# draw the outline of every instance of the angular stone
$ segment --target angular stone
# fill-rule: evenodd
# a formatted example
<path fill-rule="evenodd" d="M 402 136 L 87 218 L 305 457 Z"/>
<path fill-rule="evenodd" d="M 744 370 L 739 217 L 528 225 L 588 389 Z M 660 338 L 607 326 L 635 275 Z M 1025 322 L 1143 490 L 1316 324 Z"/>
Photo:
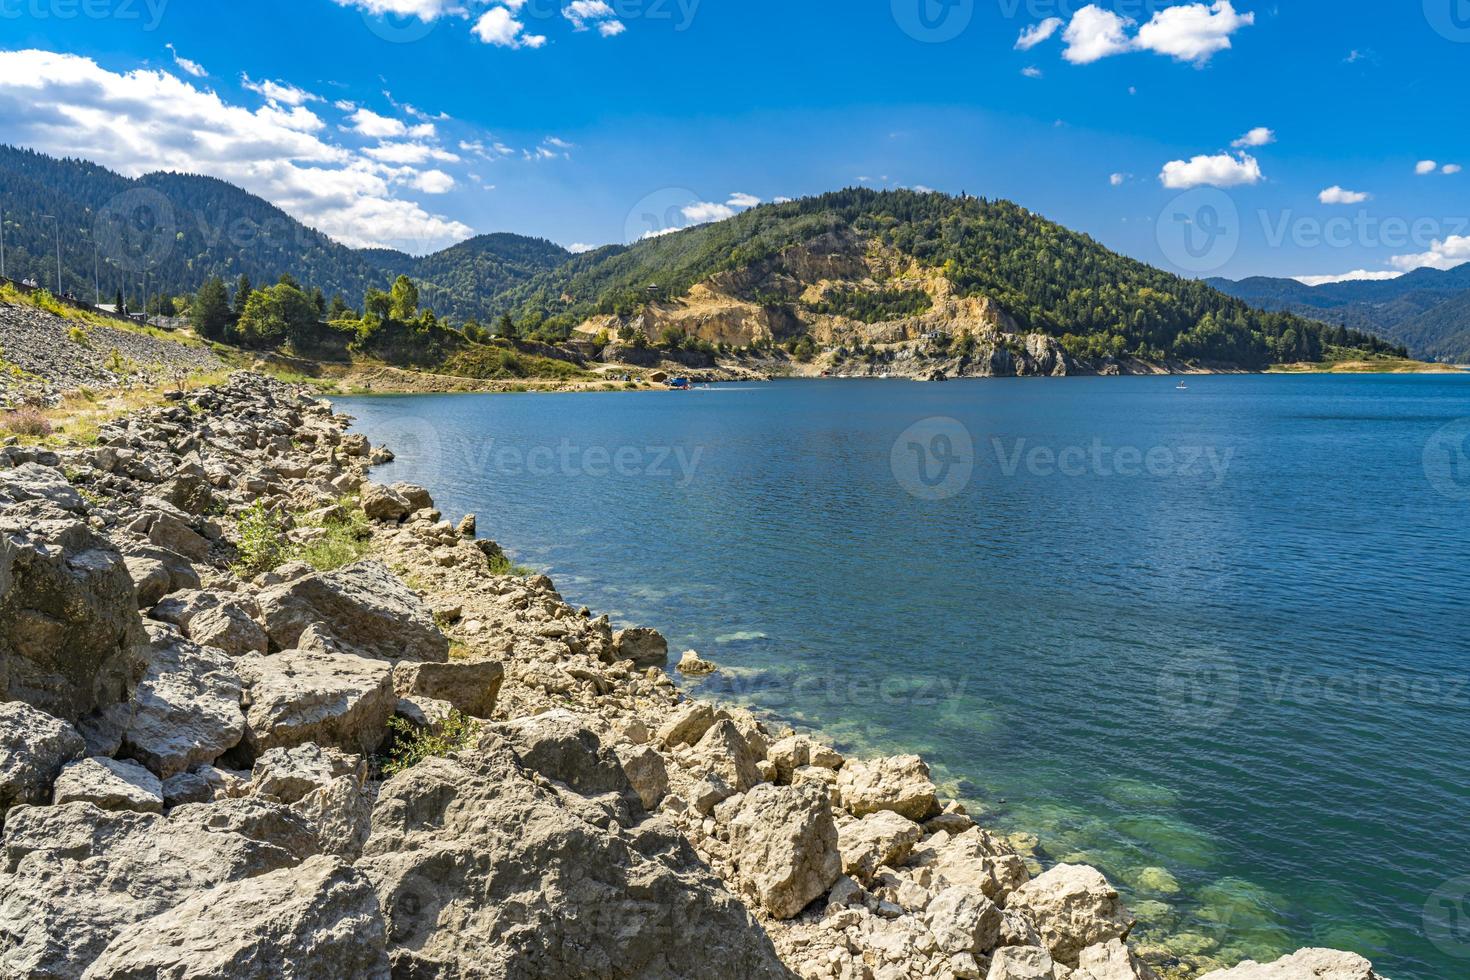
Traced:
<path fill-rule="evenodd" d="M 0 517 L 0 700 L 22 700 L 62 720 L 75 722 L 95 710 L 122 701 L 143 670 L 143 637 L 134 586 L 121 555 L 84 523 L 48 503 L 37 501 L 10 506 Z"/>
<path fill-rule="evenodd" d="M 100 758 L 89 758 L 67 765 L 56 780 L 53 792 L 55 804 L 88 803 L 102 810 L 129 811 L 144 813 L 160 813 L 163 807 L 162 785 L 157 776 L 135 762 Z"/>
<path fill-rule="evenodd" d="M 761 782 L 756 758 L 744 736 L 732 721 L 727 719 L 715 723 L 703 736 L 695 747 L 693 754 L 699 766 L 712 773 L 736 792 L 744 792 Z"/>
<path fill-rule="evenodd" d="M 633 627 L 615 633 L 613 641 L 616 660 L 632 660 L 637 667 L 662 666 L 668 661 L 668 647 L 666 639 L 656 630 L 645 627 Z"/>
<path fill-rule="evenodd" d="M 1079 955 L 1079 966 L 1069 980 L 1157 980 L 1155 973 L 1131 952 L 1123 941 L 1115 939 L 1105 943 L 1086 947 Z M 1351 980 L 1368 980 L 1367 976 Z"/>
<path fill-rule="evenodd" d="M 168 819 L 155 814 L 102 811 L 87 803 L 15 808 L 8 816 L 5 834 L 5 862 L 0 871 L 0 976 L 76 980 L 121 930 L 171 909 L 191 895 L 219 884 L 295 865 L 318 849 L 315 834 L 305 822 L 278 805 L 252 800 L 225 800 L 211 805 L 178 807 Z"/>
<path fill-rule="evenodd" d="M 728 711 L 718 710 L 703 702 L 688 702 L 677 709 L 659 728 L 655 736 L 658 743 L 670 748 L 683 744 L 696 744 L 716 722 L 729 719 Z"/>
<path fill-rule="evenodd" d="M 342 654 L 336 655 L 294 650 L 265 657 L 250 655 L 236 663 L 247 693 L 246 724 L 244 742 L 254 759 L 270 749 L 311 742 L 357 754 L 371 754 L 382 741 L 398 700 L 392 688 L 392 665 L 387 662 Z"/>
<path fill-rule="evenodd" d="M 64 510 L 75 512 L 85 511 L 85 504 L 80 495 L 59 470 L 32 462 L 27 462 L 8 470 L 0 470 L 0 502 L 7 498 L 13 502 L 44 500 Z"/>
<path fill-rule="evenodd" d="M 408 516 L 412 509 L 408 500 L 402 495 L 388 487 L 370 482 L 363 484 L 360 493 L 360 498 L 362 509 L 369 520 L 383 522 L 397 522 Z"/>
<path fill-rule="evenodd" d="M 264 980 L 281 977 L 300 977 L 315 980 L 389 980 L 384 926 L 374 890 L 366 877 L 337 858 L 318 855 L 295 867 L 223 884 L 192 896 L 165 913 L 122 929 L 84 975 L 84 980 L 186 976 L 192 980 Z"/>
<path fill-rule="evenodd" d="M 866 884 L 884 866 L 895 866 L 904 860 L 923 834 L 922 828 L 911 820 L 890 811 L 880 811 L 839 827 L 839 849 L 841 853 L 844 873 Z"/>
<path fill-rule="evenodd" d="M 383 564 L 369 559 L 326 573 L 316 573 L 261 592 L 259 601 L 263 622 L 275 649 L 291 649 L 308 627 L 321 623 L 333 637 L 365 653 L 396 662 L 401 660 L 443 662 L 448 660 L 449 641 L 436 626 L 426 605 Z"/>
<path fill-rule="evenodd" d="M 493 711 L 505 674 L 503 664 L 493 661 L 464 662 L 455 661 L 446 663 L 402 662 L 394 667 L 394 686 L 400 696 L 418 695 L 447 702 L 456 709 L 472 717 L 488 718 Z"/>
<path fill-rule="evenodd" d="M 4 825 L 5 814 L 13 806 L 25 804 L 45 804 L 51 801 L 53 784 L 65 765 L 81 757 L 85 750 L 85 742 L 73 726 L 22 702 L 0 702 L 0 828 Z"/>
<path fill-rule="evenodd" d="M 640 799 L 646 811 L 653 813 L 669 790 L 669 779 L 666 765 L 661 755 L 650 746 L 620 744 L 614 748 L 627 777 Z"/>
<path fill-rule="evenodd" d="M 242 684 L 233 660 L 220 650 L 195 644 L 168 627 L 152 623 L 146 628 L 153 646 L 150 663 L 132 698 L 132 717 L 123 735 L 122 751 L 165 779 L 204 763 L 212 763 L 240 742 L 244 732 L 244 715 L 241 708 Z"/>
<path fill-rule="evenodd" d="M 557 710 L 493 726 L 490 730 L 501 736 L 514 751 L 524 767 L 564 784 L 583 796 L 614 794 L 634 810 L 641 806 L 641 800 L 633 788 L 616 753 L 605 747 L 583 719 L 569 711 Z"/>
<path fill-rule="evenodd" d="M 384 783 L 373 817 L 372 835 L 357 865 L 374 881 L 388 924 L 390 955 L 396 977 L 618 977 L 657 980 L 718 975 L 752 980 L 790 980 L 767 937 L 742 906 L 699 860 L 683 837 L 662 817 L 614 833 L 583 820 L 566 802 L 566 795 L 536 784 L 500 737 L 488 734 L 475 749 L 449 758 L 430 758 Z"/>
<path fill-rule="evenodd" d="M 1008 946 L 996 950 L 985 980 L 1057 980 L 1056 965 L 1047 950 L 1039 947 L 1021 946 Z"/>
<path fill-rule="evenodd" d="M 927 765 L 917 755 L 903 755 L 862 761 L 848 760 L 837 773 L 837 786 L 843 806 L 856 817 L 888 809 L 915 821 L 922 821 L 938 812 L 937 790 L 930 779 Z"/>
<path fill-rule="evenodd" d="M 350 776 L 361 786 L 368 776 L 366 759 L 312 743 L 305 743 L 287 748 L 272 748 L 257 759 L 251 777 L 251 792 L 255 795 L 291 805 L 315 791 L 326 787 L 340 777 Z"/>
<path fill-rule="evenodd" d="M 1002 911 L 978 890 L 957 886 L 944 889 L 930 901 L 925 910 L 924 917 L 941 950 L 949 954 L 966 953 L 982 955 L 995 948 L 999 942 L 1002 919 Z"/>
<path fill-rule="evenodd" d="M 1370 962 L 1357 954 L 1318 948 L 1310 948 L 1298 951 L 1268 964 L 1247 961 L 1232 969 L 1208 973 L 1200 980 L 1383 980 L 1373 969 Z"/>
<path fill-rule="evenodd" d="M 784 920 L 795 916 L 832 886 L 841 875 L 841 861 L 837 845 L 838 838 L 827 795 L 815 787 L 779 787 L 772 784 L 759 784 L 740 798 L 721 805 L 719 812 L 724 817 L 726 807 L 736 808 L 728 820 L 729 845 L 741 889 L 773 917 Z"/>
<path fill-rule="evenodd" d="M 1079 953 L 1087 947 L 1114 939 L 1125 939 L 1135 922 L 1122 903 L 1117 892 L 1096 869 L 1081 865 L 1060 864 L 1019 887 L 1007 897 L 1007 909 L 1028 912 L 1054 960 L 1071 967 L 1077 966 Z"/>

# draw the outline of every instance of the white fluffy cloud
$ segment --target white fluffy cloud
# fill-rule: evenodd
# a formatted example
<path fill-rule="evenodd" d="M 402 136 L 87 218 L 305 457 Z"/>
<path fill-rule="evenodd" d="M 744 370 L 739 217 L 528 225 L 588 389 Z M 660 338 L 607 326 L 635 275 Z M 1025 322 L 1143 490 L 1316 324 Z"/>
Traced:
<path fill-rule="evenodd" d="M 697 202 L 683 207 L 681 211 L 685 218 L 696 224 L 723 220 L 733 217 L 737 211 L 729 205 L 712 202 Z"/>
<path fill-rule="evenodd" d="M 1401 277 L 1405 273 L 1396 271 L 1379 271 L 1355 270 L 1347 273 L 1332 275 L 1308 275 L 1292 277 L 1298 281 L 1308 286 L 1317 286 L 1352 281 L 1386 281 Z"/>
<path fill-rule="evenodd" d="M 85 57 L 35 50 L 0 52 L 0 141 L 32 147 L 45 153 L 85 157 L 132 177 L 159 170 L 207 174 L 235 184 L 274 203 L 293 216 L 350 245 L 386 245 L 424 252 L 468 237 L 474 230 L 457 221 L 428 213 L 415 202 L 397 197 L 394 188 L 416 175 L 387 171 L 382 163 L 322 138 L 324 127 L 309 110 L 268 105 L 253 111 L 163 71 L 111 72 Z M 180 216 L 179 221 L 203 220 L 203 216 Z"/>
<path fill-rule="evenodd" d="M 1021 74 L 1025 77 L 1035 79 L 1039 79 L 1043 77 L 1043 71 L 1039 68 L 1032 65 L 1022 69 Z"/>
<path fill-rule="evenodd" d="M 241 78 L 242 87 L 261 95 L 268 100 L 292 106 L 303 106 L 309 102 L 324 101 L 321 97 L 285 82 L 268 80 L 253 81 L 248 74 L 242 73 Z"/>
<path fill-rule="evenodd" d="M 333 0 L 340 6 L 360 9 L 375 15 L 415 16 L 426 23 L 450 14 L 463 15 L 463 5 L 455 0 Z"/>
<path fill-rule="evenodd" d="M 1438 168 L 1438 163 L 1433 160 L 1424 160 L 1417 163 L 1415 170 L 1417 175 L 1425 175 L 1434 173 Z"/>
<path fill-rule="evenodd" d="M 611 37 L 623 33 L 627 27 L 616 18 L 615 10 L 604 0 L 572 0 L 562 11 L 563 16 L 572 24 L 575 31 L 585 31 L 594 25 L 602 36 Z"/>
<path fill-rule="evenodd" d="M 1452 235 L 1442 240 L 1435 240 L 1428 252 L 1395 256 L 1390 261 L 1393 266 L 1405 272 L 1412 271 L 1419 268 L 1451 269 L 1470 261 L 1470 236 Z"/>
<path fill-rule="evenodd" d="M 1122 173 L 1114 173 L 1110 175 L 1109 181 L 1111 186 L 1116 187 L 1122 186 L 1129 178 L 1129 175 Z"/>
<path fill-rule="evenodd" d="M 380 139 L 401 137 L 408 134 L 408 126 L 400 120 L 384 116 L 367 109 L 358 109 L 349 118 L 352 130 L 363 136 Z"/>
<path fill-rule="evenodd" d="M 525 33 L 525 26 L 507 6 L 497 6 L 488 11 L 477 20 L 472 31 L 481 41 L 487 44 L 514 49 L 521 48 L 537 49 L 545 45 L 547 38 L 543 35 L 534 35 Z M 523 4 L 517 3 L 514 7 L 518 8 Z"/>
<path fill-rule="evenodd" d="M 1350 205 L 1363 203 L 1370 199 L 1371 195 L 1367 193 L 1347 190 L 1339 186 L 1335 185 L 1322 191 L 1319 195 L 1319 200 L 1322 204 L 1335 205 Z"/>
<path fill-rule="evenodd" d="M 1063 53 L 1065 59 L 1074 64 L 1086 64 L 1131 50 L 1133 44 L 1127 35 L 1127 28 L 1134 22 L 1114 12 L 1089 4 L 1076 12 L 1062 36 L 1067 45 Z"/>
<path fill-rule="evenodd" d="M 1172 57 L 1180 61 L 1202 64 L 1219 52 L 1231 48 L 1231 35 L 1242 28 L 1255 24 L 1255 13 L 1237 13 L 1229 0 L 1219 0 L 1211 5 L 1200 3 L 1164 8 L 1138 30 L 1136 45 L 1140 48 Z"/>
<path fill-rule="evenodd" d="M 595 250 L 598 246 L 586 243 L 575 242 L 566 246 L 567 250 L 574 254 L 582 254 Z"/>
<path fill-rule="evenodd" d="M 1462 166 L 1457 164 L 1446 164 L 1441 169 L 1442 174 L 1453 175 L 1462 172 Z"/>
<path fill-rule="evenodd" d="M 1242 152 L 1236 156 L 1226 154 L 1194 156 L 1190 161 L 1177 160 L 1166 163 L 1160 175 L 1160 180 L 1166 188 L 1180 190 L 1203 186 L 1227 187 L 1256 184 L 1262 180 L 1263 176 L 1259 163 L 1254 157 Z"/>
<path fill-rule="evenodd" d="M 1016 50 L 1029 50 L 1051 38 L 1064 25 L 1061 17 L 1049 17 L 1037 24 L 1029 26 L 1021 31 L 1015 45 Z"/>
<path fill-rule="evenodd" d="M 732 207 L 744 209 L 754 207 L 761 203 L 761 198 L 742 192 L 736 192 L 731 194 L 727 203 Z"/>
<path fill-rule="evenodd" d="M 194 77 L 206 77 L 209 72 L 199 63 L 181 56 L 173 44 L 169 43 L 166 47 L 172 55 L 174 62 L 181 70 Z"/>
<path fill-rule="evenodd" d="M 417 173 L 411 182 L 412 186 L 428 194 L 441 194 L 446 193 L 454 187 L 456 182 L 452 176 L 442 170 L 433 169 Z"/>
<path fill-rule="evenodd" d="M 1241 137 L 1233 141 L 1231 145 L 1235 148 L 1251 148 L 1269 145 L 1276 141 L 1276 134 L 1272 129 L 1265 127 L 1255 127 Z"/>
<path fill-rule="evenodd" d="M 453 153 L 427 144 L 410 142 L 406 143 L 381 143 L 374 147 L 367 148 L 363 152 L 374 159 L 387 164 L 404 165 L 416 165 L 425 163 L 431 160 L 448 163 L 460 162 L 460 157 Z"/>
<path fill-rule="evenodd" d="M 1255 13 L 1237 13 L 1230 0 L 1218 0 L 1211 4 L 1197 3 L 1168 7 L 1158 12 L 1131 37 L 1128 32 L 1136 21 L 1094 4 L 1088 4 L 1075 12 L 1062 35 L 1067 46 L 1062 54 L 1072 64 L 1089 64 L 1105 58 L 1133 51 L 1150 51 L 1202 67 L 1215 53 L 1232 48 L 1232 34 L 1255 23 Z M 1031 38 L 1027 30 L 1022 32 L 1017 47 Z M 1044 41 L 1049 33 L 1034 42 Z"/>

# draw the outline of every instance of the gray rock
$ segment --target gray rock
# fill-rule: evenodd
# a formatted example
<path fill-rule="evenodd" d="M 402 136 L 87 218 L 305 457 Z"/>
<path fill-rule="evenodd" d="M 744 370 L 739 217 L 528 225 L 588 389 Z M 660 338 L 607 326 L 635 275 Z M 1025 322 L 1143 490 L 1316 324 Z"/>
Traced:
<path fill-rule="evenodd" d="M 210 591 L 189 590 L 170 595 L 148 613 L 152 618 L 178 625 L 185 635 L 200 645 L 214 647 L 235 658 L 252 652 L 267 653 L 269 644 L 265 632 L 255 621 L 246 605 L 232 594 Z"/>
<path fill-rule="evenodd" d="M 471 717 L 488 718 L 493 711 L 505 674 L 504 665 L 494 661 L 465 662 L 454 661 L 443 663 L 419 662 L 401 662 L 394 667 L 394 686 L 400 697 L 417 695 L 446 702 Z"/>
<path fill-rule="evenodd" d="M 245 720 L 241 705 L 243 688 L 233 660 L 222 651 L 191 642 L 170 628 L 152 623 L 146 628 L 153 647 L 150 663 L 132 698 L 132 717 L 123 735 L 122 752 L 141 762 L 163 779 L 204 763 L 213 763 L 242 740 Z"/>
<path fill-rule="evenodd" d="M 264 591 L 258 596 L 263 622 L 274 648 L 291 649 L 308 627 L 321 623 L 338 640 L 368 654 L 396 662 L 401 660 L 447 662 L 449 642 L 434 623 L 430 611 L 414 593 L 385 566 L 376 561 L 364 561 L 327 573 L 316 573 Z"/>
<path fill-rule="evenodd" d="M 245 742 L 252 759 L 271 749 L 311 742 L 359 754 L 370 754 L 382 741 L 398 700 L 392 688 L 392 665 L 387 662 L 343 654 L 336 655 L 296 650 L 264 657 L 252 654 L 236 663 L 247 692 Z"/>
<path fill-rule="evenodd" d="M 125 551 L 125 560 L 128 571 L 137 588 L 138 608 L 151 608 L 169 594 L 183 590 L 196 590 L 200 588 L 201 580 L 198 572 L 190 561 L 182 555 L 164 548 L 151 545 L 134 545 Z"/>
<path fill-rule="evenodd" d="M 389 487 L 369 482 L 362 485 L 360 493 L 360 500 L 363 511 L 369 520 L 383 522 L 397 522 L 408 516 L 413 508 L 405 497 Z"/>
<path fill-rule="evenodd" d="M 639 746 L 620 744 L 614 748 L 630 783 L 638 795 L 646 811 L 654 812 L 669 790 L 669 779 L 666 765 L 662 757 L 653 747 L 646 745 Z"/>
<path fill-rule="evenodd" d="M 44 500 L 64 510 L 78 512 L 85 510 L 85 505 L 80 495 L 58 470 L 32 462 L 28 462 L 9 470 L 0 470 L 0 501 L 7 497 L 14 502 L 33 500 Z"/>
<path fill-rule="evenodd" d="M 1056 980 L 1057 974 L 1054 960 L 1045 948 L 1028 946 L 1007 946 L 996 950 L 985 980 Z"/>
<path fill-rule="evenodd" d="M 89 803 L 103 810 L 123 810 L 144 813 L 160 813 L 163 807 L 162 785 L 157 776 L 135 762 L 102 758 L 90 758 L 71 763 L 64 768 L 55 783 L 53 793 L 55 804 Z"/>
<path fill-rule="evenodd" d="M 922 821 L 938 813 L 937 790 L 931 780 L 927 765 L 916 755 L 904 755 L 869 760 L 847 760 L 837 774 L 837 786 L 843 806 L 856 816 L 887 810 L 916 821 Z"/>
<path fill-rule="evenodd" d="M 662 666 L 668 661 L 668 645 L 666 639 L 656 630 L 645 627 L 634 627 L 616 632 L 614 636 L 614 649 L 616 660 L 632 660 L 637 667 Z"/>
<path fill-rule="evenodd" d="M 1115 939 L 1125 939 L 1135 923 L 1116 892 L 1097 869 L 1082 865 L 1060 864 L 1014 890 L 1006 900 L 1006 909 L 1027 912 L 1037 927 L 1043 942 L 1055 960 L 1070 967 L 1077 966 L 1079 953 L 1087 947 Z"/>
<path fill-rule="evenodd" d="M 930 901 L 924 912 L 924 917 L 941 949 L 948 954 L 968 953 L 978 955 L 988 953 L 998 945 L 1003 918 L 1001 910 L 990 900 L 977 890 L 961 886 L 953 886 L 942 891 Z"/>
<path fill-rule="evenodd" d="M 5 861 L 0 872 L 0 976 L 76 980 L 122 930 L 167 911 L 194 894 L 222 884 L 293 866 L 318 850 L 317 837 L 306 821 L 280 806 L 255 800 L 226 800 L 214 804 L 181 806 L 168 819 L 155 814 L 103 811 L 85 802 L 46 807 L 16 807 L 8 816 L 5 834 Z"/>
<path fill-rule="evenodd" d="M 1326 949 L 1314 948 L 1301 950 L 1268 964 L 1247 961 L 1232 969 L 1208 973 L 1200 980 L 1383 980 L 1374 972 L 1370 962 L 1357 954 Z"/>
<path fill-rule="evenodd" d="M 0 702 L 0 829 L 4 824 L 5 814 L 13 806 L 24 804 L 44 804 L 50 802 L 53 783 L 65 765 L 81 757 L 86 749 L 83 739 L 71 725 L 22 702 Z"/>
<path fill-rule="evenodd" d="M 880 811 L 843 825 L 839 830 L 839 848 L 841 853 L 844 873 L 864 883 L 869 882 L 882 866 L 896 866 L 903 861 L 923 835 L 923 830 L 918 824 L 890 811 Z"/>
<path fill-rule="evenodd" d="M 290 976 L 315 980 L 387 980 L 389 974 L 384 925 L 373 888 L 365 876 L 337 858 L 318 855 L 295 867 L 223 884 L 192 896 L 167 912 L 123 929 L 84 974 L 84 980 L 121 980 L 125 978 L 187 977 L 191 980 L 276 980 Z"/>
<path fill-rule="evenodd" d="M 22 700 L 59 718 L 74 722 L 102 707 L 122 701 L 143 670 L 143 637 L 134 587 L 121 555 L 79 520 L 48 503 L 31 502 L 10 506 L 0 517 L 0 700 Z"/>
<path fill-rule="evenodd" d="M 564 784 L 583 796 L 616 795 L 632 813 L 641 808 L 641 799 L 633 788 L 615 752 L 605 747 L 583 719 L 566 710 L 556 710 L 491 727 L 515 752 L 524 767 Z"/>
<path fill-rule="evenodd" d="M 615 834 L 584 821 L 560 794 L 530 779 L 507 744 L 491 734 L 472 751 L 427 760 L 384 783 L 373 817 L 372 834 L 357 866 L 373 880 L 388 924 L 389 950 L 396 977 L 618 977 L 656 980 L 708 976 L 716 965 L 720 975 L 751 980 L 790 978 L 760 927 L 699 860 L 682 836 L 660 817 Z"/>
<path fill-rule="evenodd" d="M 340 777 L 351 776 L 360 787 L 367 779 L 367 763 L 362 757 L 311 743 L 305 743 L 287 748 L 272 748 L 257 759 L 251 777 L 251 793 L 265 798 L 288 804 L 296 803 L 311 793 L 328 786 Z"/>
<path fill-rule="evenodd" d="M 837 832 L 826 793 L 814 786 L 786 787 L 764 784 L 753 788 L 741 798 L 722 804 L 716 813 L 728 819 L 729 845 L 741 889 L 774 918 L 791 919 L 830 888 L 842 874 Z"/>

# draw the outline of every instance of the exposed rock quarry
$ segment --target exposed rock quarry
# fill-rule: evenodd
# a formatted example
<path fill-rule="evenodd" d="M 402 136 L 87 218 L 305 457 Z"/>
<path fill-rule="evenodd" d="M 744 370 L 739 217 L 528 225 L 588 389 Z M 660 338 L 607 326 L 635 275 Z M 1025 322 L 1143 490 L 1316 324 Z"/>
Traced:
<path fill-rule="evenodd" d="M 567 602 L 545 576 L 508 576 L 486 520 L 444 520 L 426 488 L 366 479 L 372 462 L 392 459 L 321 402 L 267 379 L 238 374 L 228 382 L 101 426 L 96 446 L 0 449 L 0 976 L 22 980 L 565 978 L 839 978 L 843 980 L 1155 980 L 1128 942 L 1134 919 L 1099 871 L 1063 863 L 1031 877 L 1026 857 L 943 795 L 920 757 L 855 758 L 748 709 L 687 699 L 664 670 L 668 642 L 654 629 L 613 624 Z M 1266 966 L 1245 963 L 1215 980 L 1378 980 L 1361 958 L 1314 949 Z M 369 535 L 339 568 L 313 569 L 297 546 L 358 506 Z M 243 520 L 274 513 L 288 551 L 242 578 Z M 851 255 L 839 247 L 791 258 L 790 274 L 852 275 Z"/>

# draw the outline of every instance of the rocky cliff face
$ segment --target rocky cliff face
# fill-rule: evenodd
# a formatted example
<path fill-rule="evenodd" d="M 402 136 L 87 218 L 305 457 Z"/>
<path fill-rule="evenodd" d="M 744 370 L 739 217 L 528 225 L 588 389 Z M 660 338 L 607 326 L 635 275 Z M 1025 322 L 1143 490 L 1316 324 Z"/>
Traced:
<path fill-rule="evenodd" d="M 0 612 L 0 976 L 20 978 L 628 978 L 747 978 L 1145 980 L 1155 975 L 1127 946 L 1135 921 L 1101 873 L 1066 864 L 1042 871 L 940 794 L 921 758 L 854 759 L 773 720 L 683 697 L 663 669 L 668 645 L 653 629 L 621 630 L 564 600 L 548 579 L 498 575 L 503 556 L 470 519 L 446 523 L 424 488 L 370 483 L 369 462 L 385 459 L 326 405 L 261 377 L 245 376 L 103 428 L 99 445 L 52 452 L 11 445 L 0 449 Z M 1371 966 L 1351 955 L 1309 950 L 1271 965 L 1244 964 L 1221 978 L 1373 980 Z M 258 556 L 262 546 L 305 548 L 349 512 L 367 553 L 312 565 Z M 416 737 L 439 739 L 388 773 L 379 754 Z M 279 514 L 271 536 L 258 531 L 264 511 Z M 245 560 L 266 567 L 251 579 L 236 573 Z"/>

